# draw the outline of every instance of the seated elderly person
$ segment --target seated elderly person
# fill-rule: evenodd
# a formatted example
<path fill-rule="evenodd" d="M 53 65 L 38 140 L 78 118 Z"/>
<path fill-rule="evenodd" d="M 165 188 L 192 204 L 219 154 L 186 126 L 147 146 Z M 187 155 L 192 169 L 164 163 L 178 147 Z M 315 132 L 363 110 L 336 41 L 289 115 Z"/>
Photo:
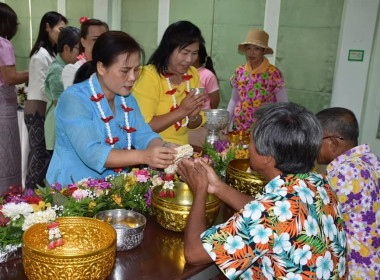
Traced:
<path fill-rule="evenodd" d="M 348 259 L 349 273 L 352 279 L 380 279 L 380 214 L 379 210 L 380 204 L 380 188 L 379 184 L 380 174 L 380 159 L 372 153 L 368 145 L 358 145 L 359 127 L 355 116 L 350 110 L 343 108 L 329 108 L 318 113 L 317 117 L 323 127 L 323 141 L 317 163 L 327 164 L 327 176 L 338 195 L 339 200 L 342 205 L 344 224 L 347 235 Z"/>
<path fill-rule="evenodd" d="M 179 165 L 179 173 L 192 190 L 194 198 L 185 233 L 185 257 L 187 262 L 195 264 L 214 262 L 229 279 L 344 279 L 346 274 L 346 241 L 340 206 L 335 193 L 323 175 L 310 172 L 317 157 L 322 138 L 322 130 L 315 116 L 299 105 L 288 103 L 269 103 L 260 107 L 255 115 L 258 120 L 254 128 L 249 148 L 251 168 L 262 173 L 268 182 L 262 195 L 255 198 L 241 193 L 224 183 L 216 174 L 210 166 L 200 160 L 183 160 Z M 227 222 L 205 229 L 205 204 L 207 192 L 214 194 L 237 211 Z"/>

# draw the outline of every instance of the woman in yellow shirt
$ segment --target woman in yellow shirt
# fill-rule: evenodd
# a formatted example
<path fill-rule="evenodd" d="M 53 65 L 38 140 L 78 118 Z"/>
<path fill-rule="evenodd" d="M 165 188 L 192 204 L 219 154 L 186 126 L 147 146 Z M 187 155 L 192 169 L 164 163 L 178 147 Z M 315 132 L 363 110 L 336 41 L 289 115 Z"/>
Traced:
<path fill-rule="evenodd" d="M 188 143 L 188 129 L 194 129 L 205 124 L 206 120 L 204 114 L 201 110 L 205 100 L 204 94 L 196 94 L 196 91 L 191 89 L 200 87 L 200 79 L 197 69 L 191 66 L 198 56 L 199 44 L 205 42 L 198 27 L 187 21 L 180 21 L 170 25 L 166 30 L 158 47 L 149 60 L 147 65 L 141 68 L 141 75 L 133 87 L 132 92 L 138 102 L 146 122 L 150 124 L 152 130 L 160 134 L 165 141 L 183 145 Z"/>

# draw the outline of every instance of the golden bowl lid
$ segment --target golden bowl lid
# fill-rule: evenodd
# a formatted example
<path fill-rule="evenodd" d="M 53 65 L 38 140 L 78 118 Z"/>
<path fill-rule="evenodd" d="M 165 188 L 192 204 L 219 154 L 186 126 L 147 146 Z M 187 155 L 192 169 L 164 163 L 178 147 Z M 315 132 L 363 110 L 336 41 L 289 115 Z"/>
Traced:
<path fill-rule="evenodd" d="M 48 223 L 39 223 L 32 226 L 25 231 L 23 237 L 23 246 L 27 247 L 35 253 L 42 256 L 58 258 L 63 259 L 68 258 L 90 256 L 96 255 L 114 246 L 116 251 L 116 231 L 112 226 L 104 222 L 94 218 L 80 217 L 60 217 L 55 220 L 60 223 L 59 226 L 65 244 L 52 250 L 47 248 L 49 235 L 48 227 Z"/>

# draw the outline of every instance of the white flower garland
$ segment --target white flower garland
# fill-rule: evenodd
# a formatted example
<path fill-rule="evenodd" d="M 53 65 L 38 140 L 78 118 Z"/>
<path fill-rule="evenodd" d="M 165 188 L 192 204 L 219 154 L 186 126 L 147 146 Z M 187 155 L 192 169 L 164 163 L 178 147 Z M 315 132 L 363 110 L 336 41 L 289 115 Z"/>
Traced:
<path fill-rule="evenodd" d="M 120 96 L 124 109 L 125 124 L 127 129 L 129 130 L 130 128 L 128 113 L 124 108 L 127 108 L 124 98 Z M 108 138 L 110 142 L 111 147 L 114 148 L 114 146 L 113 140 L 111 129 L 109 123 L 109 121 L 105 121 L 106 128 L 107 130 Z M 96 93 L 94 88 L 93 81 L 92 81 L 95 74 L 96 73 L 92 74 L 89 80 L 90 87 L 91 89 L 92 95 L 94 99 L 98 99 L 98 97 Z M 96 101 L 98 109 L 101 115 L 102 119 L 107 119 L 103 110 L 100 103 L 100 100 Z M 131 148 L 131 133 L 127 131 L 128 149 L 129 151 Z"/>
<path fill-rule="evenodd" d="M 184 124 L 180 124 L 182 123 L 178 121 L 176 124 L 180 127 L 186 127 L 188 124 L 189 120 L 188 116 L 185 116 L 186 120 Z M 174 93 L 172 94 L 171 94 L 173 101 L 173 108 L 176 108 L 177 106 L 176 98 L 175 97 L 175 93 Z M 168 84 L 169 90 L 172 91 L 173 89 L 170 81 L 170 77 L 165 77 L 166 80 Z M 190 84 L 189 80 L 186 81 L 187 85 L 187 91 L 190 92 Z M 186 72 L 184 76 L 187 76 L 187 74 Z"/>

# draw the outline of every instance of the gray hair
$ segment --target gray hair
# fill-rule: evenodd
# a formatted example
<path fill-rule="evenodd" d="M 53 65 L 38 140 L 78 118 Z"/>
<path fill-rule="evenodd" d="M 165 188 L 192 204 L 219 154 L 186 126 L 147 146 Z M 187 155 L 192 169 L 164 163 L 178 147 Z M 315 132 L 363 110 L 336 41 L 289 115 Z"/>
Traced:
<path fill-rule="evenodd" d="M 357 120 L 353 112 L 348 109 L 339 107 L 334 107 L 325 109 L 316 114 L 317 118 L 321 124 L 324 132 L 330 133 L 333 135 L 343 137 L 345 140 L 353 142 L 357 146 L 358 144 L 359 128 Z"/>
<path fill-rule="evenodd" d="M 322 128 L 316 117 L 310 112 L 300 105 L 292 103 L 265 103 L 255 113 L 257 121 L 253 131 L 253 139 L 257 153 L 264 156 L 272 156 L 275 160 L 276 164 L 276 168 L 285 173 L 292 174 L 309 172 L 312 169 L 317 158 L 322 141 Z"/>

